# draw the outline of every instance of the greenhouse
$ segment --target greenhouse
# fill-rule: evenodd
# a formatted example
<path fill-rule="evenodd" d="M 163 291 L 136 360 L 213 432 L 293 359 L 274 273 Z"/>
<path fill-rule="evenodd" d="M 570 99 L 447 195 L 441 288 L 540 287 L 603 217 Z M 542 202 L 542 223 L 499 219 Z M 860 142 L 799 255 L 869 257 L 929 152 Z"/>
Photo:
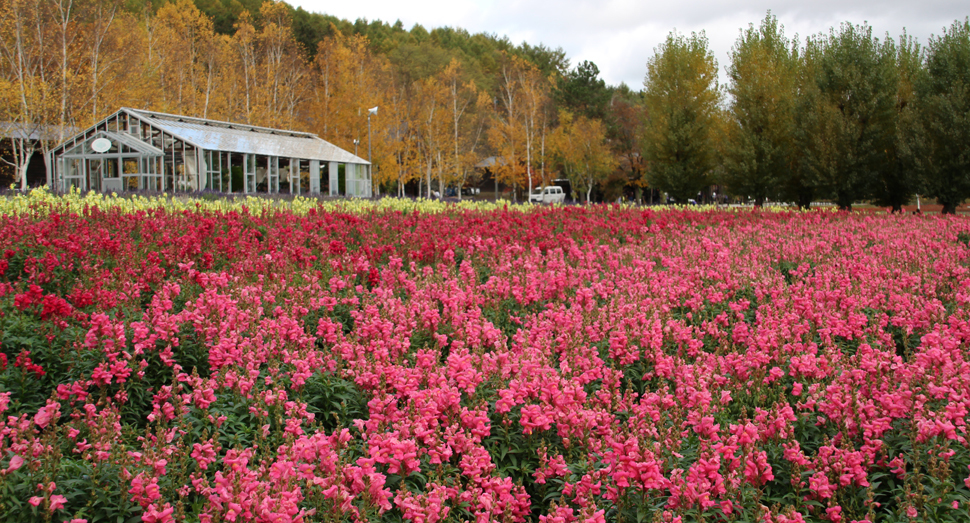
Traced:
<path fill-rule="evenodd" d="M 370 163 L 312 134 L 282 130 L 126 108 L 122 108 L 93 126 L 63 142 L 48 153 L 47 183 L 52 189 L 66 191 L 72 188 L 105 192 L 140 191 L 192 192 L 203 191 L 253 193 L 325 194 L 369 198 L 372 193 Z"/>

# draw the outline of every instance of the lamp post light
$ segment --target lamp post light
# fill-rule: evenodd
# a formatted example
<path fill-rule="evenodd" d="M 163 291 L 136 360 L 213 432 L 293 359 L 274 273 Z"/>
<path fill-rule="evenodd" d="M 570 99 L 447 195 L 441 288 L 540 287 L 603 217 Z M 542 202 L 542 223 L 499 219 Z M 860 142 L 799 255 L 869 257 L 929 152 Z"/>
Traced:
<path fill-rule="evenodd" d="M 360 140 L 358 139 L 354 139 L 353 142 L 355 146 L 355 151 L 354 155 L 357 156 L 358 152 L 358 147 Z"/>
<path fill-rule="evenodd" d="M 371 154 L 371 115 L 376 115 L 378 111 L 378 105 L 368 110 L 368 157 L 369 167 L 368 167 L 370 186 L 370 194 L 372 198 L 374 195 L 373 170 Z"/>

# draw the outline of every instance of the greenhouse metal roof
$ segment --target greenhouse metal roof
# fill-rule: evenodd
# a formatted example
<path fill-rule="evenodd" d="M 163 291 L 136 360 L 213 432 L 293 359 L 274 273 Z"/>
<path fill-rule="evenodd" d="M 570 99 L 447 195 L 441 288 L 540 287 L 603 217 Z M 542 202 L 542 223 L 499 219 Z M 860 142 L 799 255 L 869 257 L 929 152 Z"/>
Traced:
<path fill-rule="evenodd" d="M 320 138 L 314 134 L 289 131 L 156 112 L 125 108 L 124 110 L 171 135 L 177 137 L 204 149 L 213 150 L 344 163 L 369 164 L 369 162 Z"/>
<path fill-rule="evenodd" d="M 160 149 L 150 144 L 124 133 L 119 133 L 108 131 L 99 131 L 84 141 L 79 143 L 72 148 L 65 151 L 63 156 L 81 158 L 91 156 L 90 143 L 97 138 L 104 137 L 109 139 L 116 144 L 122 144 L 146 156 L 153 157 L 163 156 L 164 152 Z"/>

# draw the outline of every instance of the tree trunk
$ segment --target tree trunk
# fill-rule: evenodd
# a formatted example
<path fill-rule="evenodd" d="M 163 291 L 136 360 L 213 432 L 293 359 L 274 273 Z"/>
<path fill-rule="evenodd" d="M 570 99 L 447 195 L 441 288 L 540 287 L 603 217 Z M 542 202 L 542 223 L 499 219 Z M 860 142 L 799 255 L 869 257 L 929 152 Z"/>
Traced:
<path fill-rule="evenodd" d="M 540 175 L 544 186 L 548 182 L 546 181 L 545 158 L 545 142 L 546 138 L 545 133 L 545 125 L 544 123 L 541 137 L 540 158 Z"/>
<path fill-rule="evenodd" d="M 66 2 L 54 2 L 55 6 L 58 10 L 60 16 L 58 21 L 61 31 L 61 96 L 59 117 L 58 144 L 64 140 L 64 130 L 67 122 L 68 87 L 69 56 L 68 51 L 69 46 L 68 42 L 69 28 L 72 14 L 73 0 L 69 0 Z"/>
<path fill-rule="evenodd" d="M 836 193 L 836 202 L 840 211 L 851 212 L 854 199 L 850 197 L 850 195 L 842 193 Z"/>
<path fill-rule="evenodd" d="M 427 188 L 428 194 L 427 196 L 429 199 L 432 198 L 431 178 L 432 168 L 432 159 L 430 154 L 428 158 L 428 163 L 426 177 L 427 175 Z"/>
<path fill-rule="evenodd" d="M 22 161 L 22 164 L 17 167 L 19 177 L 20 185 L 20 191 L 27 191 L 27 173 L 32 154 L 32 150 L 27 150 L 25 156 Z"/>
<path fill-rule="evenodd" d="M 945 215 L 950 214 L 955 214 L 956 210 L 957 204 L 952 202 L 942 202 L 943 207 L 941 213 Z"/>
<path fill-rule="evenodd" d="M 531 195 L 533 190 L 533 183 L 531 169 L 531 135 L 528 116 L 525 120 L 526 128 L 526 171 L 528 182 L 528 195 Z"/>

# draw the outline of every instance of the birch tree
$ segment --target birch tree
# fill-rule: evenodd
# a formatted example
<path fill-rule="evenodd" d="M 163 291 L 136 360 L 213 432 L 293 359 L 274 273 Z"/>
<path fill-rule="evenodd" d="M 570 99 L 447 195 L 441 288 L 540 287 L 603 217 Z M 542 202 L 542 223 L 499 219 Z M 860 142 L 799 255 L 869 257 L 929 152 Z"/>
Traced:
<path fill-rule="evenodd" d="M 24 191 L 27 187 L 27 170 L 36 146 L 36 138 L 42 131 L 50 110 L 52 90 L 48 77 L 49 60 L 46 52 L 50 41 L 45 13 L 38 2 L 27 0 L 11 0 L 0 7 L 0 45 L 5 73 L 1 87 L 7 94 L 2 98 L 4 118 L 8 123 L 5 132 L 10 143 L 13 157 L 12 161 L 4 160 L 14 168 L 14 182 Z"/>
<path fill-rule="evenodd" d="M 492 113 L 492 120 L 487 135 L 490 144 L 500 161 L 495 162 L 492 168 L 496 181 L 513 186 L 513 199 L 515 195 L 514 189 L 520 182 L 521 165 L 525 139 L 522 135 L 522 99 L 519 69 L 522 65 L 520 58 L 506 55 L 501 66 L 499 77 L 498 94 Z"/>
<path fill-rule="evenodd" d="M 463 80 L 461 63 L 457 59 L 453 59 L 441 74 L 441 82 L 446 86 L 450 113 L 452 148 L 452 160 L 453 178 L 458 188 L 458 199 L 462 198 L 461 189 L 467 181 L 473 165 L 477 160 L 476 152 L 484 129 L 484 119 L 478 110 L 482 93 L 473 82 Z"/>

